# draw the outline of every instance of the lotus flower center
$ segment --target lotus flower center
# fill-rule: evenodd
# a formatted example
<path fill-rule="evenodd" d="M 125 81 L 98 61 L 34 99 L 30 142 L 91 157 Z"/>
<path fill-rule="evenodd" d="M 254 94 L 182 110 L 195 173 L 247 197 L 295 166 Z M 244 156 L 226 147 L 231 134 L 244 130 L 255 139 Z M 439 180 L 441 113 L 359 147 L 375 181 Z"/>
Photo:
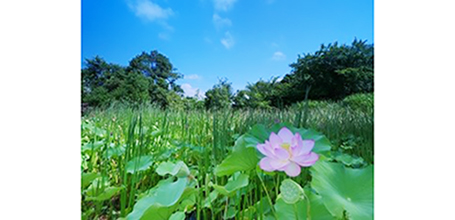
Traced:
<path fill-rule="evenodd" d="M 288 143 L 284 143 L 280 145 L 282 146 L 281 147 L 286 150 L 290 153 L 291 153 L 290 148 L 290 144 Z"/>

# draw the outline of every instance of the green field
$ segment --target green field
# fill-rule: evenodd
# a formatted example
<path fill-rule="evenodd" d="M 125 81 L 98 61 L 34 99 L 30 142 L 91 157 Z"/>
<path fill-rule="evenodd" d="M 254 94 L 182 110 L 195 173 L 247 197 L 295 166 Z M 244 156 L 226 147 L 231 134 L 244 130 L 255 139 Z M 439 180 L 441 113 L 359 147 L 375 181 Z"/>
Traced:
<path fill-rule="evenodd" d="M 357 219 L 362 216 L 373 216 L 372 192 L 373 142 L 373 107 L 361 108 L 348 102 L 310 102 L 282 110 L 259 111 L 261 110 L 185 111 L 164 110 L 148 106 L 141 106 L 134 108 L 115 106 L 105 109 L 93 109 L 82 116 L 82 148 L 81 152 L 82 190 L 82 219 L 170 219 L 286 219 L 303 219 L 307 215 L 315 219 Z M 310 133 L 319 140 L 323 140 L 330 150 L 317 152 L 322 156 L 313 167 L 302 168 L 302 173 L 291 180 L 299 186 L 295 190 L 304 190 L 306 196 L 299 197 L 295 204 L 291 205 L 282 201 L 286 186 L 283 181 L 289 177 L 283 172 L 268 173 L 261 170 L 254 163 L 255 169 L 243 164 L 242 156 L 255 159 L 254 151 L 244 154 L 232 151 L 252 150 L 247 143 L 252 142 L 252 147 L 260 138 L 260 130 L 267 136 L 273 130 L 284 126 L 295 129 L 299 128 L 303 138 Z M 323 168 L 342 169 L 344 174 L 349 175 L 351 171 L 367 172 L 364 176 L 356 174 L 351 178 L 366 178 L 366 184 L 370 186 L 366 205 L 352 202 L 352 207 L 338 202 L 341 207 L 333 207 L 330 195 L 338 193 L 342 194 L 349 193 L 350 187 L 355 190 L 363 186 L 357 186 L 356 179 L 346 188 L 338 187 L 341 191 L 332 193 L 325 197 L 323 191 L 317 191 L 318 187 L 317 182 L 324 184 L 323 180 L 315 180 L 315 173 L 325 172 Z M 345 177 L 332 176 L 337 180 Z M 323 178 L 333 178 L 329 174 Z M 236 157 L 239 161 L 231 163 Z M 339 171 L 333 175 L 341 175 Z M 347 184 L 342 182 L 335 184 Z"/>

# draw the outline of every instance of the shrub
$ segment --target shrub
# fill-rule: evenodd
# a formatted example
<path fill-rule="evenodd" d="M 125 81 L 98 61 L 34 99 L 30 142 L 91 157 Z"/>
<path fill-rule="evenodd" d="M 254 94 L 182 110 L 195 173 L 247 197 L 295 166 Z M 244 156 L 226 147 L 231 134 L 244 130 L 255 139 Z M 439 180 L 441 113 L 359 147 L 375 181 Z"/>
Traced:
<path fill-rule="evenodd" d="M 367 111 L 372 111 L 374 106 L 374 94 L 372 93 L 365 93 L 361 94 L 355 94 L 348 96 L 342 100 L 343 104 L 344 105 L 351 108 L 356 110 Z"/>

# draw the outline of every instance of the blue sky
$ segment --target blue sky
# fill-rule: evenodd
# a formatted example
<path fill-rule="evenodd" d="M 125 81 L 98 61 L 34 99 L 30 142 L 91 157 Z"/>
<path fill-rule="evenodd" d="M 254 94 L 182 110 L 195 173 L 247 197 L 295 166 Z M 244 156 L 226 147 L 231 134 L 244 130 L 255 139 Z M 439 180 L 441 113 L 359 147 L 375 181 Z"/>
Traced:
<path fill-rule="evenodd" d="M 299 54 L 312 53 L 319 49 L 320 45 L 336 42 L 350 44 L 355 38 L 365 40 L 370 43 L 374 43 L 373 32 L 373 1 L 342 0 L 180 0 L 82 0 L 82 52 L 81 63 L 82 67 L 85 58 L 92 58 L 97 55 L 103 57 L 106 61 L 126 66 L 131 59 L 143 51 L 149 52 L 155 49 L 169 58 L 174 67 L 186 77 L 178 81 L 184 90 L 186 95 L 193 96 L 198 89 L 202 93 L 211 88 L 221 78 L 227 78 L 232 84 L 234 91 L 245 88 L 248 83 L 253 83 L 261 79 L 268 80 L 273 76 L 281 77 L 291 71 L 289 64 L 295 62 Z"/>

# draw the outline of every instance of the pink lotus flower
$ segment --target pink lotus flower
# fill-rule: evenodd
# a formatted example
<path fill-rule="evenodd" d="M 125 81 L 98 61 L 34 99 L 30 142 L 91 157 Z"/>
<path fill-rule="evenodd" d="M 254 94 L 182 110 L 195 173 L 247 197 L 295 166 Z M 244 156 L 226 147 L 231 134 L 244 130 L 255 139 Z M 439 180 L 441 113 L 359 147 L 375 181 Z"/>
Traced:
<path fill-rule="evenodd" d="M 299 175 L 301 171 L 300 166 L 304 167 L 308 167 L 314 164 L 319 158 L 318 154 L 311 152 L 314 146 L 314 140 L 303 140 L 299 133 L 293 134 L 288 128 L 284 127 L 278 132 L 278 135 L 272 132 L 268 140 L 266 140 L 265 144 L 258 144 L 257 149 L 267 157 L 262 158 L 259 164 L 261 169 L 269 172 L 277 170 L 281 171 L 285 171 L 288 176 L 294 177 Z"/>

